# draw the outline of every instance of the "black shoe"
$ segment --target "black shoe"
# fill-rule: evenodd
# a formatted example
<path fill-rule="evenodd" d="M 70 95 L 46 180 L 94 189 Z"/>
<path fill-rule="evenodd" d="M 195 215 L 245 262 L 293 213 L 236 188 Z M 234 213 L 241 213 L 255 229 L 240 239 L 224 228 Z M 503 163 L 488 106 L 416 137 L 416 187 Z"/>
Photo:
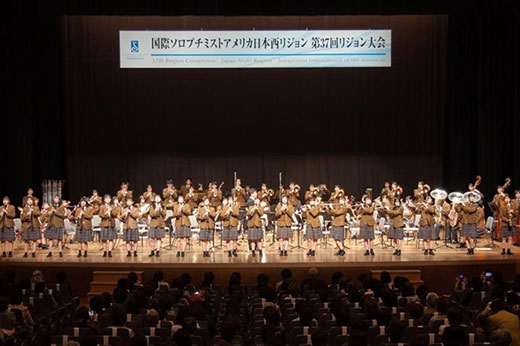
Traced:
<path fill-rule="evenodd" d="M 472 248 L 470 249 L 471 251 L 471 255 L 474 255 L 474 250 L 476 249 Z"/>
<path fill-rule="evenodd" d="M 155 255 L 156 257 L 160 257 L 160 251 L 156 251 Z"/>
<path fill-rule="evenodd" d="M 110 250 L 108 253 L 108 257 L 112 258 L 110 257 L 112 257 L 112 253 Z"/>
<path fill-rule="evenodd" d="M 373 257 L 375 254 L 372 248 L 370 251 L 370 253 Z"/>
<path fill-rule="evenodd" d="M 252 256 L 255 257 L 256 257 L 256 255 L 255 250 L 252 250 Z"/>
<path fill-rule="evenodd" d="M 137 251 L 134 251 L 134 257 L 137 257 Z"/>
<path fill-rule="evenodd" d="M 154 253 L 153 249 L 149 255 L 149 257 L 154 257 L 155 255 L 155 251 Z"/>
<path fill-rule="evenodd" d="M 131 251 L 127 251 L 127 256 L 125 257 L 131 257 L 132 255 L 131 256 Z"/>
<path fill-rule="evenodd" d="M 78 251 L 78 256 L 77 254 L 78 259 L 80 257 L 82 257 L 81 251 Z"/>
<path fill-rule="evenodd" d="M 259 250 L 259 256 L 262 257 L 263 255 L 263 254 L 262 250 Z"/>
<path fill-rule="evenodd" d="M 338 253 L 338 256 L 344 256 L 345 255 L 345 251 L 342 249 L 340 249 Z"/>
<path fill-rule="evenodd" d="M 185 257 L 185 253 L 183 250 L 181 253 L 181 257 Z"/>
<path fill-rule="evenodd" d="M 46 257 L 52 257 L 52 252 L 49 252 Z"/>
<path fill-rule="evenodd" d="M 308 256 L 312 255 L 311 254 L 312 250 L 307 250 L 309 251 L 305 254 Z"/>
<path fill-rule="evenodd" d="M 506 253 L 505 249 L 502 249 L 501 255 L 505 255 Z"/>
<path fill-rule="evenodd" d="M 12 257 L 12 253 L 10 250 L 8 256 L 9 257 L 11 258 Z"/>
<path fill-rule="evenodd" d="M 429 251 L 429 255 L 433 255 L 432 256 L 436 254 L 434 252 L 431 248 Z"/>
<path fill-rule="evenodd" d="M 83 257 L 87 257 L 87 250 L 85 250 L 83 256 Z"/>
<path fill-rule="evenodd" d="M 428 250 L 425 249 L 423 253 L 424 255 L 428 255 Z"/>
<path fill-rule="evenodd" d="M 284 256 L 288 256 L 288 251 L 286 250 L 284 250 Z"/>
<path fill-rule="evenodd" d="M 401 256 L 401 250 L 398 250 L 397 254 L 395 255 L 400 256 Z"/>
<path fill-rule="evenodd" d="M 26 253 L 28 252 L 24 253 L 23 257 L 26 258 L 28 257 L 28 253 Z"/>
<path fill-rule="evenodd" d="M 107 257 L 107 251 L 105 251 L 104 250 L 102 258 L 103 257 Z"/>
<path fill-rule="evenodd" d="M 37 257 L 35 256 L 37 255 L 33 252 L 31 256 L 33 258 Z"/>
<path fill-rule="evenodd" d="M 513 255 L 513 254 L 509 248 L 507 251 L 507 255 Z"/>
<path fill-rule="evenodd" d="M 315 255 L 315 250 L 312 250 L 311 255 L 313 258 Z"/>
<path fill-rule="evenodd" d="M 396 249 L 393 253 L 392 255 L 397 255 L 398 254 L 398 250 Z"/>
<path fill-rule="evenodd" d="M 366 250 L 364 254 L 364 256 L 366 256 L 370 255 L 370 254 L 369 250 Z"/>
<path fill-rule="evenodd" d="M 280 250 L 280 256 L 283 256 L 284 255 L 284 251 L 282 250 Z"/>
<path fill-rule="evenodd" d="M 237 257 L 238 256 L 236 248 L 235 251 L 234 249 L 232 253 L 234 257 Z"/>
<path fill-rule="evenodd" d="M 334 252 L 334 256 L 340 256 L 341 250 L 342 249 L 338 250 L 335 254 Z"/>
<path fill-rule="evenodd" d="M 59 252 L 59 257 L 63 257 L 63 253 L 61 252 Z"/>
<path fill-rule="evenodd" d="M 7 256 L 6 252 L 2 252 L 2 257 L 5 257 L 3 258 L 7 257 Z"/>
<path fill-rule="evenodd" d="M 228 258 L 232 257 L 233 256 L 231 251 L 228 251 Z"/>
<path fill-rule="evenodd" d="M 467 249 L 467 255 L 471 255 L 471 249 Z"/>
<path fill-rule="evenodd" d="M 176 257 L 180 257 L 180 252 L 178 251 L 176 255 Z"/>

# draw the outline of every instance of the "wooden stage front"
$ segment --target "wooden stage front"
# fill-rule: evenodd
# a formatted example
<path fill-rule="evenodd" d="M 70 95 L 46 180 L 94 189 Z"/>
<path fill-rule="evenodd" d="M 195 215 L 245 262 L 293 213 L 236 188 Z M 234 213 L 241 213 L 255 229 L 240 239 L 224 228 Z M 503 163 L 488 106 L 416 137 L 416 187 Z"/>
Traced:
<path fill-rule="evenodd" d="M 372 270 L 421 269 L 422 279 L 429 289 L 441 293 L 448 292 L 452 289 L 456 275 L 463 272 L 468 278 L 479 274 L 486 269 L 502 272 L 506 279 L 512 279 L 518 271 L 520 260 L 520 248 L 513 247 L 514 256 L 501 256 L 498 246 L 491 250 L 478 247 L 474 256 L 468 256 L 465 249 L 438 247 L 435 256 L 425 256 L 413 241 L 404 246 L 402 255 L 398 257 L 392 255 L 393 249 L 389 247 L 382 249 L 380 245 L 375 247 L 376 256 L 364 256 L 363 244 L 351 241 L 345 257 L 334 256 L 335 249 L 330 242 L 327 247 L 319 247 L 315 257 L 307 257 L 305 249 L 294 249 L 285 257 L 279 257 L 277 246 L 270 243 L 262 257 L 253 257 L 245 242 L 240 244 L 238 257 L 228 258 L 227 251 L 219 249 L 214 251 L 209 258 L 203 257 L 198 245 L 187 250 L 185 258 L 175 257 L 176 250 L 163 250 L 160 257 L 148 257 L 149 247 L 145 245 L 139 252 L 137 257 L 127 258 L 123 245 L 116 249 L 112 258 L 102 258 L 101 244 L 95 243 L 90 246 L 88 258 L 77 258 L 77 245 L 69 245 L 69 249 L 65 250 L 63 258 L 58 257 L 55 249 L 53 258 L 46 258 L 47 250 L 38 250 L 36 258 L 23 258 L 23 249 L 19 243 L 12 258 L 0 258 L 2 269 L 15 269 L 19 277 L 29 275 L 35 269 L 43 269 L 46 281 L 53 282 L 55 273 L 59 271 L 65 271 L 77 294 L 86 297 L 94 270 L 144 271 L 143 280 L 149 279 L 155 271 L 160 270 L 164 272 L 168 281 L 188 271 L 197 285 L 201 282 L 203 274 L 207 271 L 214 271 L 218 284 L 225 285 L 232 271 L 241 271 L 244 283 L 250 285 L 255 282 L 257 274 L 262 272 L 268 275 L 273 283 L 279 280 L 282 268 L 291 268 L 296 279 L 304 278 L 310 268 L 316 267 L 324 280 L 328 282 L 333 272 L 340 271 L 348 278 L 356 278 L 362 273 L 368 273 Z"/>

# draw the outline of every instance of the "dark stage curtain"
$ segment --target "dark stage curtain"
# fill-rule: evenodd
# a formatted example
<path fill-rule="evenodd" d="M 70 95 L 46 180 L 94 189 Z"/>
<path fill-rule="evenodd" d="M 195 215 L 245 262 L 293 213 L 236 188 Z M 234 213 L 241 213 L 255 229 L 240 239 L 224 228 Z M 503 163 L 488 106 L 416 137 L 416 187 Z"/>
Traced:
<path fill-rule="evenodd" d="M 378 189 L 385 180 L 398 180 L 409 191 L 421 178 L 435 185 L 441 183 L 442 171 L 447 25 L 445 16 L 420 16 L 225 17 L 91 16 L 63 16 L 64 95 L 69 192 L 74 199 L 96 188 L 102 192 L 114 192 L 122 180 L 128 180 L 139 193 L 150 183 L 158 190 L 171 177 L 179 186 L 187 176 L 205 184 L 212 179 L 225 182 L 230 189 L 234 170 L 244 182 L 253 186 L 266 182 L 273 187 L 278 186 L 278 172 L 283 172 L 284 182 L 295 181 L 304 186 L 314 183 L 342 184 L 346 190 L 359 196 L 367 186 Z M 159 69 L 119 69 L 119 30 L 196 30 L 201 29 L 349 29 L 392 28 L 392 68 L 300 69 Z"/>

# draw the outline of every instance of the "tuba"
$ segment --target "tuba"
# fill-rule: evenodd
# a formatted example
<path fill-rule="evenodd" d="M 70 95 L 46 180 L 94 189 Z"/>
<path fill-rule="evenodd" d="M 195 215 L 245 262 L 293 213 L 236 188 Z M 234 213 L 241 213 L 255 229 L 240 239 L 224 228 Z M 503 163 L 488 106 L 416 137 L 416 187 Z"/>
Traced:
<path fill-rule="evenodd" d="M 435 200 L 441 200 L 446 199 L 447 196 L 448 198 L 448 195 L 446 191 L 441 189 L 435 189 L 430 192 L 430 196 Z"/>

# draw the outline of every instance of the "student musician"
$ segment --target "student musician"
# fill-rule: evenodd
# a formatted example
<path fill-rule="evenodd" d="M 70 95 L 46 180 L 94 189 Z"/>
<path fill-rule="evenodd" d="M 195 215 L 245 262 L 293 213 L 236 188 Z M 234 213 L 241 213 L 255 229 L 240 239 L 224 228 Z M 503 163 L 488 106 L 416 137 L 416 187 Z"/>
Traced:
<path fill-rule="evenodd" d="M 176 200 L 178 196 L 177 191 L 175 188 L 175 186 L 173 184 L 173 180 L 169 179 L 168 179 L 166 183 L 166 187 L 162 189 L 162 199 L 165 201 L 171 198 L 172 199 Z"/>
<path fill-rule="evenodd" d="M 174 214 L 173 214 L 176 219 L 175 224 L 175 235 L 177 242 L 177 252 L 176 257 L 184 257 L 188 239 L 191 235 L 191 225 L 189 217 L 192 213 L 192 208 L 190 204 L 186 203 L 182 196 L 178 196 L 178 202 L 174 208 Z"/>
<path fill-rule="evenodd" d="M 121 189 L 118 191 L 116 195 L 118 200 L 121 202 L 124 207 L 126 207 L 126 202 L 128 198 L 133 198 L 133 193 L 130 189 L 129 191 L 129 183 L 127 182 L 123 182 L 121 185 Z"/>
<path fill-rule="evenodd" d="M 22 199 L 22 209 L 27 204 L 27 200 L 29 199 L 33 199 L 33 205 L 35 205 L 39 204 L 34 202 L 38 199 L 34 196 L 34 192 L 32 188 L 28 188 L 26 196 L 25 195 Z"/>
<path fill-rule="evenodd" d="M 477 217 L 477 236 L 480 235 L 484 234 L 486 229 L 485 209 L 482 199 L 478 202 Z"/>
<path fill-rule="evenodd" d="M 235 186 L 232 188 L 231 193 L 240 207 L 244 207 L 246 203 L 247 198 L 247 194 L 245 189 L 242 187 L 241 183 L 241 179 L 237 178 L 239 179 L 236 179 Z"/>
<path fill-rule="evenodd" d="M 305 192 L 304 197 L 304 201 L 306 205 L 310 204 L 310 201 L 318 196 L 319 192 L 319 188 L 314 185 L 315 184 L 310 184 L 308 190 Z"/>
<path fill-rule="evenodd" d="M 511 249 L 511 245 L 513 241 L 513 236 L 515 235 L 514 228 L 515 230 L 513 221 L 514 213 L 510 197 L 505 193 L 504 200 L 504 205 L 501 206 L 499 210 L 499 214 L 501 218 L 501 226 L 500 233 L 502 240 L 502 255 L 512 255 Z"/>
<path fill-rule="evenodd" d="M 185 197 L 193 187 L 191 178 L 187 178 L 184 185 L 182 185 L 179 191 L 179 195 L 183 197 Z"/>
<path fill-rule="evenodd" d="M 333 255 L 338 256 L 345 256 L 344 245 L 344 228 L 346 221 L 346 216 L 349 210 L 346 204 L 345 196 L 340 196 L 337 203 L 330 206 L 327 210 L 330 215 L 331 215 L 332 219 L 330 234 L 331 238 L 333 238 L 339 250 Z"/>
<path fill-rule="evenodd" d="M 435 207 L 433 204 L 433 199 L 429 196 L 426 197 L 426 202 L 422 202 L 418 207 L 418 211 L 421 215 L 419 226 L 418 238 L 423 240 L 423 247 L 424 255 L 435 255 L 433 248 L 433 243 L 436 238 L 435 233 L 434 227 L 435 223 L 435 216 L 436 212 Z"/>
<path fill-rule="evenodd" d="M 79 207 L 75 209 L 75 211 L 72 216 L 77 225 L 75 239 L 79 245 L 77 258 L 82 256 L 82 249 L 84 252 L 82 257 L 87 257 L 88 247 L 88 243 L 93 240 L 92 221 L 91 223 L 94 213 L 94 208 L 88 205 L 88 199 L 84 196 L 80 201 Z"/>
<path fill-rule="evenodd" d="M 239 225 L 240 208 L 231 195 L 228 199 L 224 199 L 222 205 L 219 210 L 219 214 L 222 221 L 222 225 L 223 229 L 222 234 L 222 240 L 226 242 L 226 245 L 228 253 L 228 257 L 237 257 L 238 223 Z"/>
<path fill-rule="evenodd" d="M 389 218 L 390 227 L 388 230 L 388 238 L 391 239 L 395 249 L 393 255 L 400 256 L 401 254 L 403 235 L 403 230 L 404 226 L 403 217 L 404 209 L 399 199 L 393 199 L 393 206 L 385 212 Z"/>
<path fill-rule="evenodd" d="M 139 236 L 139 228 L 138 224 L 140 215 L 139 209 L 134 203 L 133 198 L 126 198 L 126 207 L 122 211 L 121 217 L 121 221 L 124 223 L 123 238 L 126 244 L 127 252 L 127 257 L 131 257 L 133 252 L 134 257 L 137 257 L 138 244 Z"/>
<path fill-rule="evenodd" d="M 103 202 L 101 196 L 99 196 L 98 191 L 94 189 L 92 192 L 92 194 L 88 201 L 88 205 L 92 206 L 94 209 L 95 213 L 97 213 L 99 209 L 99 208 Z"/>
<path fill-rule="evenodd" d="M 191 186 L 188 191 L 186 195 L 183 198 L 184 203 L 190 206 L 191 210 L 194 210 L 197 206 L 198 194 L 195 190 L 193 186 Z"/>
<path fill-rule="evenodd" d="M 384 186 L 381 191 L 380 196 L 380 197 L 387 196 L 385 197 L 390 197 L 391 193 L 391 186 L 389 182 L 387 180 L 384 184 Z"/>
<path fill-rule="evenodd" d="M 49 207 L 46 213 L 48 227 L 44 234 L 48 240 L 49 244 L 49 252 L 47 257 L 52 257 L 52 252 L 54 241 L 58 245 L 59 257 L 63 257 L 62 249 L 63 245 L 64 227 L 64 220 L 66 216 L 69 203 L 68 201 L 61 201 L 60 196 L 55 196 L 53 200 L 53 205 Z"/>
<path fill-rule="evenodd" d="M 370 255 L 374 256 L 375 254 L 373 249 L 373 245 L 375 237 L 374 228 L 375 225 L 374 212 L 375 209 L 372 203 L 372 200 L 368 197 L 363 198 L 363 203 L 358 209 L 357 214 L 360 219 L 360 231 L 359 238 L 364 240 L 365 251 L 364 255 L 366 256 Z"/>
<path fill-rule="evenodd" d="M 300 193 L 300 186 L 294 183 L 295 182 L 290 182 L 289 186 L 289 190 L 287 192 L 288 197 L 288 201 L 293 207 L 297 207 L 301 204 L 299 199 Z"/>
<path fill-rule="evenodd" d="M 270 206 L 271 202 L 271 198 L 274 196 L 274 192 L 273 190 L 268 188 L 266 183 L 262 183 L 260 191 L 258 193 L 258 197 L 260 198 L 261 202 L 263 202 L 268 206 Z"/>
<path fill-rule="evenodd" d="M 475 197 L 476 193 L 468 194 L 468 202 L 462 205 L 462 221 L 461 240 L 466 243 L 467 247 L 467 255 L 473 255 L 474 253 L 475 242 L 474 240 L 477 236 L 477 227 L 478 217 L 477 212 L 478 206 L 475 202 Z"/>
<path fill-rule="evenodd" d="M 419 181 L 415 190 L 414 188 L 414 193 L 415 203 L 419 204 L 424 202 L 430 190 L 430 186 L 421 181 Z"/>
<path fill-rule="evenodd" d="M 23 257 L 28 257 L 28 249 L 31 248 L 32 252 L 32 256 L 34 259 L 37 243 L 40 238 L 40 228 L 41 224 L 39 218 L 41 214 L 40 210 L 38 206 L 34 204 L 33 198 L 27 198 L 25 206 L 21 208 L 21 215 L 22 231 L 24 242 L 25 252 Z"/>
<path fill-rule="evenodd" d="M 16 208 L 10 204 L 10 199 L 8 196 L 4 196 L 2 200 L 2 205 L 0 208 L 0 240 L 2 247 L 2 257 L 12 257 L 13 245 L 15 240 L 14 221 L 16 214 Z"/>
<path fill-rule="evenodd" d="M 520 233 L 519 235 L 520 228 L 519 230 L 520 220 L 519 218 L 520 214 L 520 190 L 515 190 L 515 198 L 511 200 L 511 204 L 513 211 L 513 219 L 512 217 L 514 231 L 516 236 L 518 237 L 517 240 L 520 241 Z"/>
<path fill-rule="evenodd" d="M 216 182 L 212 182 L 209 187 L 207 194 L 207 198 L 209 199 L 209 205 L 216 210 L 221 204 L 222 199 L 223 197 L 221 189 L 218 187 Z"/>
<path fill-rule="evenodd" d="M 152 203 L 151 204 L 149 214 L 150 218 L 149 233 L 151 252 L 149 257 L 159 257 L 161 248 L 162 240 L 165 236 L 165 229 L 166 209 L 162 205 L 161 198 L 159 195 L 155 195 Z"/>
<path fill-rule="evenodd" d="M 246 214 L 248 218 L 247 224 L 248 228 L 248 240 L 250 244 L 252 251 L 252 257 L 256 256 L 255 250 L 258 249 L 260 257 L 262 257 L 262 243 L 263 239 L 262 218 L 264 214 L 264 208 L 260 204 L 260 199 L 256 198 L 253 205 L 248 207 Z"/>
<path fill-rule="evenodd" d="M 390 192 L 389 199 L 392 201 L 396 199 L 400 199 L 403 192 L 403 189 L 396 181 L 392 182 Z"/>
<path fill-rule="evenodd" d="M 329 203 L 335 204 L 339 204 L 340 199 L 341 197 L 345 197 L 345 193 L 343 189 L 338 185 L 335 185 L 334 188 L 333 192 L 330 195 L 329 200 L 328 198 Z"/>
<path fill-rule="evenodd" d="M 321 208 L 317 199 L 313 199 L 307 207 L 307 205 L 303 207 L 304 213 L 306 217 L 306 228 L 304 237 L 308 244 L 308 249 L 307 256 L 315 256 L 316 246 L 317 248 L 317 242 L 322 236 L 321 222 L 319 217 L 321 212 Z M 290 205 L 290 199 L 289 202 Z"/>
<path fill-rule="evenodd" d="M 288 203 L 288 198 L 285 196 L 283 196 L 279 204 L 275 207 L 275 212 L 277 231 L 277 238 L 279 242 L 280 256 L 287 256 L 289 240 L 292 239 L 293 233 L 291 226 L 292 226 L 292 217 L 294 213 L 294 207 Z"/>
<path fill-rule="evenodd" d="M 154 191 L 153 193 L 153 189 L 151 185 L 149 183 L 146 188 L 146 190 L 142 195 L 141 197 L 144 199 L 145 203 L 151 204 L 154 200 L 155 195 L 156 195 Z"/>
<path fill-rule="evenodd" d="M 98 215 L 101 219 L 100 225 L 101 227 L 100 235 L 100 239 L 103 244 L 103 257 L 112 257 L 112 253 L 114 242 L 117 238 L 117 232 L 115 228 L 116 224 L 115 221 L 118 216 L 119 208 L 113 204 L 112 199 L 110 195 L 106 194 L 103 199 L 104 203 L 100 206 Z"/>
<path fill-rule="evenodd" d="M 215 224 L 216 210 L 210 204 L 210 199 L 207 197 L 205 197 L 202 203 L 199 207 L 197 211 L 197 219 L 199 222 L 199 239 L 202 243 L 203 253 L 203 257 L 210 257 L 211 239 L 212 241 Z"/>

